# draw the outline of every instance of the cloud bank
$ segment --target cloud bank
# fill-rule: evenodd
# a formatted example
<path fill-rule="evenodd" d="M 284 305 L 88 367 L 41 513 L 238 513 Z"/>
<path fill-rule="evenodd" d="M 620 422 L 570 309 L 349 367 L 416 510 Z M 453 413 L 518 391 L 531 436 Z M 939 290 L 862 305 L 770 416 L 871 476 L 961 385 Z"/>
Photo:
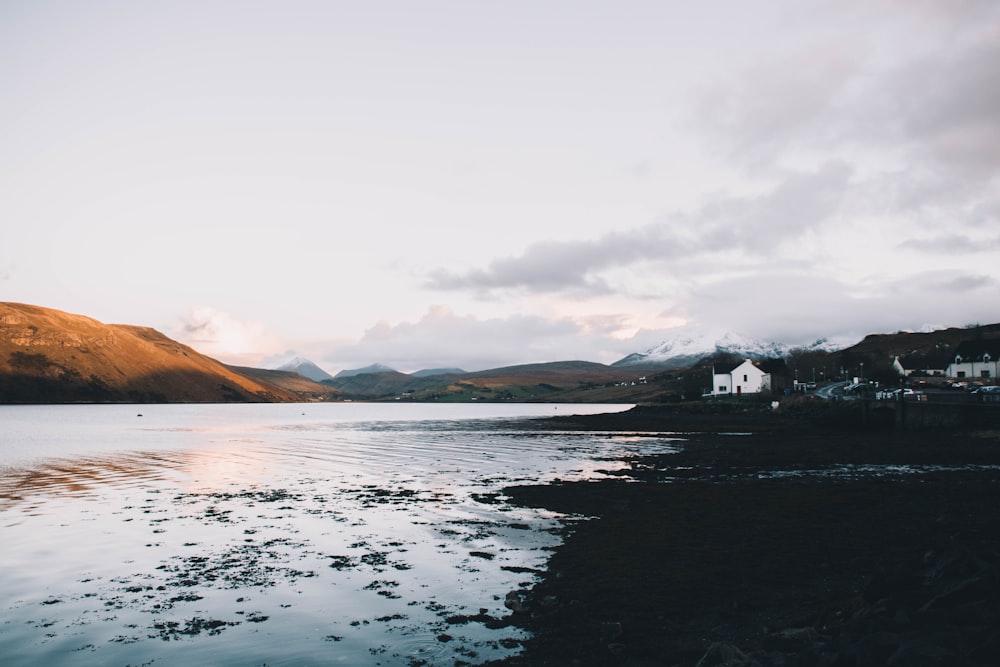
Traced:
<path fill-rule="evenodd" d="M 937 3 L 889 3 L 821 5 L 811 9 L 830 21 L 828 28 L 814 26 L 812 41 L 793 40 L 699 86 L 690 125 L 705 147 L 743 179 L 742 192 L 724 188 L 705 197 L 695 210 L 668 212 L 652 223 L 621 228 L 590 239 L 547 240 L 529 245 L 519 254 L 486 259 L 480 267 L 429 270 L 424 276 L 429 289 L 495 299 L 520 295 L 552 295 L 579 300 L 614 296 L 662 301 L 664 310 L 685 316 L 691 325 L 744 330 L 759 336 L 803 339 L 813 335 L 860 334 L 932 320 L 959 323 L 990 308 L 988 290 L 997 284 L 1000 252 L 1000 122 L 1000 6 L 989 2 Z M 787 16 L 789 30 L 796 28 L 805 12 Z M 984 317 L 1000 318 L 995 302 Z"/>

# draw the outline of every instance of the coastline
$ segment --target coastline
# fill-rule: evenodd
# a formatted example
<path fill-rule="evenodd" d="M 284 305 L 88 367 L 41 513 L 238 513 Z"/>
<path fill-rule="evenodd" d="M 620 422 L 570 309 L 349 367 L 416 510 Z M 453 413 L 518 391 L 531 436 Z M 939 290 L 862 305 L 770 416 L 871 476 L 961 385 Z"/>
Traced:
<path fill-rule="evenodd" d="M 727 414 L 686 412 L 671 408 L 644 408 L 627 413 L 547 420 L 562 428 L 686 433 L 687 440 L 680 452 L 632 459 L 628 470 L 609 480 L 511 487 L 504 491 L 516 503 L 586 517 L 566 523 L 563 544 L 554 551 L 545 574 L 516 606 L 511 620 L 532 632 L 521 654 L 489 665 L 512 667 L 547 665 L 771 665 L 1000 664 L 1000 641 L 993 630 L 1000 615 L 1000 442 L 1000 430 L 930 430 L 911 432 L 864 429 L 836 412 L 773 415 L 745 406 Z"/>

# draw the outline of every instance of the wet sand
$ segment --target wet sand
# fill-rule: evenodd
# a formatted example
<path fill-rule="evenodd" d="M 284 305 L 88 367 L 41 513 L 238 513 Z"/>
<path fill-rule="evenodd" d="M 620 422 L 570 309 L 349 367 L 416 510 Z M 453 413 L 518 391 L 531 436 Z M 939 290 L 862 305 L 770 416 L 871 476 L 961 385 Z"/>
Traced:
<path fill-rule="evenodd" d="M 758 410 L 716 415 L 651 409 L 623 415 L 558 420 L 560 427 L 689 432 L 683 452 L 633 459 L 631 469 L 613 480 L 513 487 L 504 491 L 519 503 L 593 518 L 571 522 L 543 577 L 526 596 L 509 601 L 515 620 L 533 633 L 522 654 L 494 664 L 499 665 L 984 665 L 1000 664 L 1000 448 L 1000 430 L 898 432 L 862 430 L 848 415 L 764 415 Z"/>

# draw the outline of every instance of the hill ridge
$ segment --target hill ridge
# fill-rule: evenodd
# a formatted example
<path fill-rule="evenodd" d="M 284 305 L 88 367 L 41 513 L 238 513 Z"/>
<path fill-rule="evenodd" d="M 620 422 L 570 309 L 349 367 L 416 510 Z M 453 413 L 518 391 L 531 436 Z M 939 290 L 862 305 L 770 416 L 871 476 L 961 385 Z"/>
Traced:
<path fill-rule="evenodd" d="M 0 301 L 0 402 L 10 403 L 115 402 L 273 402 L 299 400 L 296 394 L 276 385 L 245 376 L 150 327 L 102 323 L 90 317 L 27 304 Z"/>

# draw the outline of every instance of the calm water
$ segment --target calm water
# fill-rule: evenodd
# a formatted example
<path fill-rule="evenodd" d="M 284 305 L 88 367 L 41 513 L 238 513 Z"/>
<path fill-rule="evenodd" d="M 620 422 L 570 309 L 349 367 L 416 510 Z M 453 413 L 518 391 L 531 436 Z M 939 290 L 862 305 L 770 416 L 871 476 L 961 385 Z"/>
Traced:
<path fill-rule="evenodd" d="M 267 405 L 0 406 L 0 662 L 4 665 L 436 665 L 473 664 L 518 651 L 519 630 L 488 627 L 507 614 L 505 595 L 529 587 L 557 540 L 558 515 L 508 506 L 497 492 L 507 484 L 599 476 L 620 454 L 671 450 L 672 437 L 634 437 L 624 433 L 580 433 L 525 429 L 518 417 L 617 411 L 629 406 L 533 405 L 283 404 Z"/>

